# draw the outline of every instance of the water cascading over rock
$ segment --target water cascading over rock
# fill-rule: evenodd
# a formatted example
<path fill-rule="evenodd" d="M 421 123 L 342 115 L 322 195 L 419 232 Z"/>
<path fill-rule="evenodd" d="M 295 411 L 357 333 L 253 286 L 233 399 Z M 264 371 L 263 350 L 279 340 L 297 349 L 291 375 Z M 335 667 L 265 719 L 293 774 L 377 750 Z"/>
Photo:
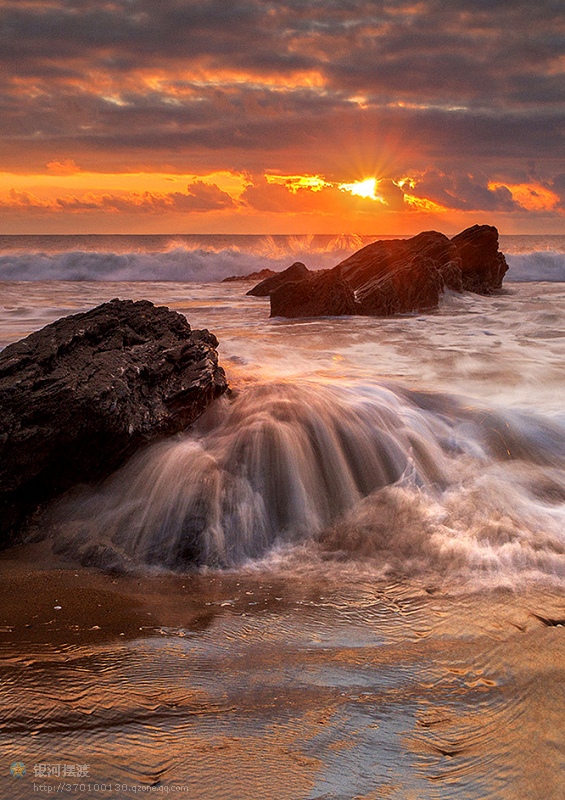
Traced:
<path fill-rule="evenodd" d="M 417 425 L 410 422 L 415 409 L 391 391 L 381 386 L 364 395 L 301 383 L 277 383 L 252 386 L 233 399 L 217 403 L 189 435 L 169 439 L 146 450 L 115 474 L 100 491 L 85 494 L 65 504 L 56 515 L 55 547 L 58 552 L 87 564 L 116 568 L 139 564 L 156 564 L 175 569 L 198 565 L 229 567 L 267 553 L 273 546 L 310 540 L 371 492 L 395 483 L 404 475 L 415 485 L 444 485 L 446 460 L 438 441 L 448 432 L 445 424 L 417 415 Z"/>
<path fill-rule="evenodd" d="M 0 360 L 0 545 L 9 545 L 39 506 L 56 498 L 76 483 L 101 481 L 144 444 L 187 428 L 215 398 L 228 389 L 224 371 L 218 364 L 215 336 L 206 330 L 193 331 L 184 316 L 148 302 L 114 300 L 85 313 L 64 318 L 3 349 Z"/>

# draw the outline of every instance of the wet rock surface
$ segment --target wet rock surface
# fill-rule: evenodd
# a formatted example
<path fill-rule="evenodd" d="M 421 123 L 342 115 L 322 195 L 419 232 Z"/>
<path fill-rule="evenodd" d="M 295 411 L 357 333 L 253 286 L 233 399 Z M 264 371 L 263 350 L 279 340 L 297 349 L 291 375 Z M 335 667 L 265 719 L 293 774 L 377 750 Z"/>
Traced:
<path fill-rule="evenodd" d="M 254 287 L 246 294 L 271 297 L 271 316 L 297 317 L 354 314 L 384 316 L 436 309 L 445 289 L 490 294 L 500 289 L 504 275 L 508 268 L 503 254 L 498 249 L 498 231 L 494 226 L 476 225 L 450 239 L 437 231 L 427 231 L 409 239 L 380 240 L 367 245 L 331 269 L 320 273 L 312 272 L 299 262 Z"/>
<path fill-rule="evenodd" d="M 277 275 L 276 271 L 269 268 L 264 268 L 264 269 L 243 275 L 234 275 L 223 278 L 222 283 L 231 282 L 241 282 L 253 280 L 257 280 L 262 281 L 267 278 Z"/>
<path fill-rule="evenodd" d="M 340 316 L 360 314 L 353 290 L 348 283 L 329 271 L 324 271 L 319 273 L 310 273 L 301 280 L 283 283 L 270 293 L 271 309 L 271 316 L 294 317 L 327 316 Z"/>
<path fill-rule="evenodd" d="M 10 544 L 36 510 L 77 483 L 101 481 L 142 446 L 162 436 L 173 434 L 187 428 L 227 386 L 224 370 L 218 365 L 216 337 L 206 330 L 192 330 L 184 316 L 146 301 L 113 300 L 85 313 L 66 317 L 5 348 L 0 354 L 0 546 Z"/>
<path fill-rule="evenodd" d="M 263 297 L 268 296 L 276 289 L 285 284 L 301 280 L 311 274 L 307 267 L 301 262 L 294 262 L 290 267 L 262 281 L 246 293 L 246 295 Z"/>
<path fill-rule="evenodd" d="M 460 260 L 461 284 L 460 288 L 465 291 L 470 291 L 482 294 L 489 294 L 501 288 L 503 279 L 508 267 L 504 256 L 498 249 L 498 232 L 495 226 L 481 225 L 476 225 L 465 230 L 451 239 L 456 248 L 458 256 Z M 459 288 L 448 283 L 449 288 Z"/>

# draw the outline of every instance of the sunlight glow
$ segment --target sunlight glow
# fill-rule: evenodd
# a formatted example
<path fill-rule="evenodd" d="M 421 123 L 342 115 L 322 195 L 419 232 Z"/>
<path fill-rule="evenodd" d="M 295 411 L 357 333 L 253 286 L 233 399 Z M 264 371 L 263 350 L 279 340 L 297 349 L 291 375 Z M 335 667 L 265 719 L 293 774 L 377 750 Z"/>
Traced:
<path fill-rule="evenodd" d="M 418 211 L 430 213 L 445 213 L 449 210 L 441 205 L 429 199 L 418 197 L 405 193 L 403 198 L 405 203 L 410 207 Z"/>
<path fill-rule="evenodd" d="M 345 183 L 339 184 L 338 188 L 342 191 L 350 192 L 353 195 L 381 202 L 381 203 L 386 204 L 384 198 L 376 193 L 377 185 L 378 181 L 374 178 L 369 178 L 362 181 L 347 184 Z"/>
<path fill-rule="evenodd" d="M 268 184 L 284 185 L 290 192 L 295 193 L 300 189 L 308 189 L 311 191 L 316 192 L 332 185 L 318 175 L 271 175 L 267 174 L 265 177 Z"/>
<path fill-rule="evenodd" d="M 407 178 L 402 178 L 398 180 L 393 180 L 392 182 L 401 189 L 405 191 L 407 187 L 411 189 L 414 189 L 416 185 L 416 180 L 410 177 L 405 177 Z"/>

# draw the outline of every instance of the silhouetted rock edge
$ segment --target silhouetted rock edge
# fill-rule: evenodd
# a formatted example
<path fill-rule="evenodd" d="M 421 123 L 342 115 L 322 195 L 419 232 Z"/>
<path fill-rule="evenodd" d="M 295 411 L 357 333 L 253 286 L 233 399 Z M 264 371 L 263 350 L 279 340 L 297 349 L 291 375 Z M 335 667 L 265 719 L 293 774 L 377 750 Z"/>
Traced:
<path fill-rule="evenodd" d="M 36 510 L 78 483 L 96 482 L 108 476 L 140 447 L 160 437 L 184 430 L 228 387 L 223 369 L 218 364 L 216 337 L 206 330 L 192 330 L 184 315 L 148 302 L 115 299 L 87 312 L 65 317 L 5 348 L 0 356 L 0 547 L 12 543 Z"/>
<path fill-rule="evenodd" d="M 508 267 L 504 255 L 498 250 L 498 230 L 493 226 L 475 225 L 450 238 L 436 231 L 426 231 L 408 239 L 379 240 L 365 246 L 330 270 L 311 272 L 300 262 L 256 285 L 246 294 L 257 296 L 270 296 L 272 316 L 295 317 L 318 316 L 336 316 L 348 314 L 383 316 L 436 309 L 445 289 L 490 294 L 499 290 Z"/>

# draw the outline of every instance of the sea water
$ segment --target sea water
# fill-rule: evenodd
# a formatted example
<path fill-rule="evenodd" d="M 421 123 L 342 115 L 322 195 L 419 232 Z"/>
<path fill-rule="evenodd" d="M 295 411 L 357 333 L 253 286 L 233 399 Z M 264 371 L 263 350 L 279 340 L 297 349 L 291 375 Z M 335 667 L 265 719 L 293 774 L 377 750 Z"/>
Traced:
<path fill-rule="evenodd" d="M 270 319 L 268 299 L 245 297 L 250 282 L 221 283 L 223 278 L 302 261 L 312 269 L 330 267 L 371 240 L 367 237 L 141 236 L 19 237 L 0 237 L 0 344 L 5 345 L 56 319 L 115 298 L 149 299 L 185 314 L 193 328 L 209 328 L 220 339 L 219 356 L 232 388 L 192 429 L 141 453 L 103 485 L 73 493 L 45 519 L 46 542 L 4 554 L 4 567 L 17 592 L 38 591 L 52 606 L 7 614 L 3 650 L 7 666 L 1 739 L 14 761 L 87 762 L 97 784 L 114 784 L 113 798 L 178 786 L 198 798 L 524 798 L 561 798 L 565 567 L 565 236 L 500 237 L 510 267 L 501 293 L 489 297 L 446 292 L 437 312 L 388 318 Z M 125 613 L 117 622 L 107 603 L 141 604 L 144 621 Z M 86 582 L 101 604 L 73 596 L 73 581 Z M 11 777 L 7 797 L 28 797 L 30 789 Z M 69 598 L 70 618 L 56 593 Z M 74 795 L 89 797 L 86 785 Z"/>

